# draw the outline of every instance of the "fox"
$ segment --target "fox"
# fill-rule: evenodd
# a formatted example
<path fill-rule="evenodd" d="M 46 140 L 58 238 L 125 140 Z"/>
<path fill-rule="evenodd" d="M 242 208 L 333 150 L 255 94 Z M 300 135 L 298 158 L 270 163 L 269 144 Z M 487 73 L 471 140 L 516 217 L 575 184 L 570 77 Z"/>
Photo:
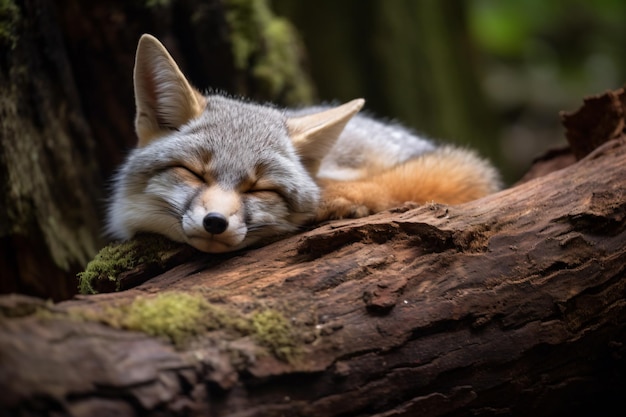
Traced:
<path fill-rule="evenodd" d="M 111 196 L 107 207 L 106 230 L 112 238 L 126 240 L 141 232 L 156 233 L 208 253 L 224 253 L 264 244 L 328 220 L 363 217 L 411 202 L 421 204 L 432 202 L 454 205 L 481 198 L 498 190 L 501 185 L 499 174 L 493 165 L 474 151 L 424 138 L 398 123 L 382 121 L 359 112 L 366 102 L 359 98 L 340 105 L 326 105 L 289 109 L 214 92 L 204 94 L 191 85 L 163 44 L 152 35 L 143 34 L 138 42 L 133 75 L 136 113 L 134 124 L 138 142 L 113 176 Z"/>

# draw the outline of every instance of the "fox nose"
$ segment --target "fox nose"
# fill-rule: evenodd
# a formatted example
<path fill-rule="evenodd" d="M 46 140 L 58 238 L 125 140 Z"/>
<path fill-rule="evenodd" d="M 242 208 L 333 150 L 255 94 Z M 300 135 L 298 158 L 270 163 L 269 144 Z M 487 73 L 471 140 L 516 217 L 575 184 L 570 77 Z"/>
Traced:
<path fill-rule="evenodd" d="M 228 221 L 224 215 L 215 212 L 211 212 L 206 215 L 203 219 L 203 226 L 208 233 L 215 234 L 220 234 L 224 232 L 228 227 Z"/>

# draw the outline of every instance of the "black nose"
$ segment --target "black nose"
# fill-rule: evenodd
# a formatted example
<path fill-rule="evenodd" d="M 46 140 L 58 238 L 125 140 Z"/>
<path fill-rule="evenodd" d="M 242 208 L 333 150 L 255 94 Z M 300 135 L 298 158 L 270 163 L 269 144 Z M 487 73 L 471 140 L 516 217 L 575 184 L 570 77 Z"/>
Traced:
<path fill-rule="evenodd" d="M 224 232 L 228 227 L 228 221 L 224 215 L 215 212 L 211 212 L 206 215 L 203 220 L 203 226 L 208 233 L 215 234 L 220 234 Z"/>

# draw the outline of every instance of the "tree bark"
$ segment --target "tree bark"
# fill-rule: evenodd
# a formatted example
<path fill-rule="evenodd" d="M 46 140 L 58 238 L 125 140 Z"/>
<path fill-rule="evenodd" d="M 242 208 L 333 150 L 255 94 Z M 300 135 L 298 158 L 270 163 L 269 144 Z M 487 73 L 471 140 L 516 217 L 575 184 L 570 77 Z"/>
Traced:
<path fill-rule="evenodd" d="M 626 277 L 626 137 L 613 129 L 603 144 L 583 157 L 577 163 L 474 202 L 457 206 L 432 205 L 402 208 L 362 219 L 333 222 L 262 248 L 222 256 L 198 254 L 134 288 L 122 292 L 84 297 L 51 306 L 32 298 L 4 297 L 0 306 L 5 318 L 0 321 L 0 404 L 8 415 L 120 415 L 307 416 L 622 415 L 626 385 Z M 131 331 L 132 306 L 140 300 L 144 305 L 166 294 L 184 294 L 207 303 L 199 320 L 204 327 L 188 332 L 185 340 L 176 336 L 183 326 L 154 337 L 146 326 L 142 332 Z M 281 325 L 287 336 L 276 343 L 254 329 L 252 317 L 270 310 L 287 320 Z M 623 120 L 624 110 L 613 115 Z"/>
<path fill-rule="evenodd" d="M 0 207 L 0 292 L 23 292 L 57 299 L 65 299 L 75 293 L 76 283 L 74 276 L 95 253 L 100 246 L 98 214 L 95 202 L 101 199 L 101 181 L 95 162 L 95 146 L 93 134 L 81 111 L 79 94 L 74 83 L 72 69 L 68 61 L 60 30 L 53 20 L 54 8 L 50 2 L 34 0 L 23 4 L 3 3 L 3 27 L 8 28 L 9 37 L 0 39 L 3 54 L 0 58 Z"/>

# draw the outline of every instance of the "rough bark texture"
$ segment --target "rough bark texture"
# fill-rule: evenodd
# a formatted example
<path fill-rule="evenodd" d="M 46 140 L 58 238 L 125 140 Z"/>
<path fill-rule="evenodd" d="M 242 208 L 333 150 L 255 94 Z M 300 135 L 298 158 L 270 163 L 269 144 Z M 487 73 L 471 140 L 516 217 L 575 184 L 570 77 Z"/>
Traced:
<path fill-rule="evenodd" d="M 67 298 L 75 292 L 76 282 L 73 277 L 95 253 L 101 244 L 96 201 L 102 198 L 100 179 L 95 161 L 95 144 L 92 132 L 81 111 L 80 100 L 60 31 L 54 20 L 54 7 L 51 2 L 35 0 L 15 5 L 11 2 L 3 2 L 0 24 L 12 34 L 10 38 L 0 39 L 1 54 L 0 61 L 0 254 L 0 293 L 17 292 L 35 294 L 59 300 Z M 10 10 L 11 24 L 6 20 Z"/>
<path fill-rule="evenodd" d="M 623 131 L 574 164 L 486 198 L 461 206 L 406 207 L 359 220 L 337 221 L 259 249 L 223 256 L 191 254 L 186 261 L 127 291 L 83 297 L 53 306 L 24 297 L 5 297 L 0 304 L 4 317 L 0 322 L 0 405 L 8 415 L 105 415 L 319 416 L 622 415 L 626 386 L 626 186 L 626 140 Z M 166 294 L 195 294 L 226 315 L 207 315 L 204 329 L 192 331 L 186 339 L 151 337 L 144 333 L 124 330 L 128 304 Z M 273 311 L 287 319 L 287 338 L 274 344 L 242 321 L 227 325 L 224 316 L 246 318 L 260 311 Z"/>
<path fill-rule="evenodd" d="M 562 123 L 566 129 L 566 136 L 575 156 L 579 159 L 585 156 L 607 140 L 620 137 L 624 134 L 626 109 L 626 92 L 624 88 L 614 91 L 609 91 L 604 94 L 586 98 L 582 107 L 578 111 L 571 113 L 561 112 Z"/>

